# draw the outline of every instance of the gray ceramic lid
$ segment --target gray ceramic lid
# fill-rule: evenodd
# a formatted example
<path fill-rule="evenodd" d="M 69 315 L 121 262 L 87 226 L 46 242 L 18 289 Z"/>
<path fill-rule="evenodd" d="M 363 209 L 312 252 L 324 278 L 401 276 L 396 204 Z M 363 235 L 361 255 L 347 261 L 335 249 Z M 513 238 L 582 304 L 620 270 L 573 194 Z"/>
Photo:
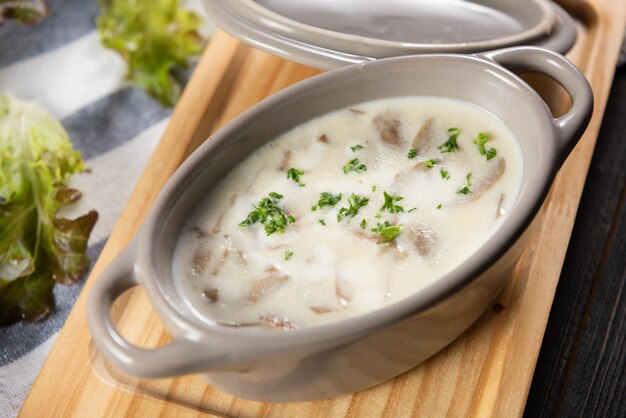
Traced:
<path fill-rule="evenodd" d="M 297 62 L 325 69 L 386 57 L 430 53 L 472 53 L 519 45 L 535 45 L 563 53 L 570 49 L 576 38 L 575 23 L 565 11 L 550 1 L 544 0 L 511 1 L 503 0 L 229 0 L 204 0 L 208 11 L 217 24 L 236 37 L 256 47 Z"/>

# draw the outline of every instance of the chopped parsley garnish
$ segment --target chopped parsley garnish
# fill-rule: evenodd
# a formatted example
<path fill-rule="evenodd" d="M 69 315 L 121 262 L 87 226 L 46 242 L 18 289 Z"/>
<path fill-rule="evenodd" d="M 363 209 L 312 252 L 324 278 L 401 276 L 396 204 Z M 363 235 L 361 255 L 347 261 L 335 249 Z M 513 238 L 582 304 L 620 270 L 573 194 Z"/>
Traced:
<path fill-rule="evenodd" d="M 431 168 L 433 168 L 436 163 L 436 160 L 432 159 L 430 159 L 425 162 L 426 167 L 430 169 Z"/>
<path fill-rule="evenodd" d="M 371 231 L 380 234 L 383 240 L 378 242 L 380 244 L 389 242 L 395 238 L 401 231 L 404 225 L 391 225 L 387 220 L 383 223 L 377 223 L 377 227 L 371 229 Z"/>
<path fill-rule="evenodd" d="M 294 254 L 294 252 L 292 251 L 286 251 L 284 255 L 284 259 L 287 260 L 289 260 Z"/>
<path fill-rule="evenodd" d="M 270 192 L 268 197 L 262 199 L 257 205 L 253 205 L 254 210 L 249 213 L 246 219 L 238 225 L 244 227 L 259 222 L 264 225 L 265 231 L 268 236 L 274 233 L 284 233 L 286 227 L 289 223 L 293 223 L 296 221 L 294 215 L 285 215 L 283 208 L 278 205 L 283 196 L 275 192 Z"/>
<path fill-rule="evenodd" d="M 377 187 L 375 186 L 377 185 L 373 185 L 371 189 L 373 191 L 371 192 L 376 192 Z"/>
<path fill-rule="evenodd" d="M 326 226 L 326 223 L 324 219 L 319 219 L 318 221 L 321 225 Z"/>
<path fill-rule="evenodd" d="M 487 161 L 497 156 L 497 150 L 494 148 L 486 149 L 485 145 L 490 138 L 485 132 L 480 132 L 477 137 L 473 142 L 478 145 L 478 147 L 480 154 L 486 156 Z"/>
<path fill-rule="evenodd" d="M 414 207 L 410 209 L 406 212 L 409 213 L 410 213 L 416 210 L 417 208 L 418 207 Z"/>
<path fill-rule="evenodd" d="M 304 183 L 300 182 L 300 176 L 304 174 L 304 171 L 292 167 L 288 170 L 287 174 L 287 178 L 293 180 L 297 183 L 298 183 L 300 187 L 304 187 L 305 185 Z"/>
<path fill-rule="evenodd" d="M 315 211 L 320 208 L 327 206 L 335 206 L 342 198 L 342 194 L 334 195 L 328 192 L 322 192 L 319 199 L 317 204 L 311 207 L 311 211 Z"/>
<path fill-rule="evenodd" d="M 351 148 L 353 152 L 355 152 L 361 149 L 364 149 L 362 148 L 364 147 L 359 144 L 356 145 L 349 148 Z"/>
<path fill-rule="evenodd" d="M 367 170 L 366 166 L 360 163 L 358 159 L 352 159 L 352 160 L 347 163 L 347 164 L 343 166 L 343 170 L 344 174 L 346 174 L 351 171 L 357 172 L 362 172 Z"/>
<path fill-rule="evenodd" d="M 342 219 L 347 217 L 352 218 L 357 215 L 360 208 L 365 206 L 369 203 L 369 199 L 366 197 L 357 195 L 353 193 L 348 200 L 349 207 L 342 207 L 339 211 L 337 217 L 338 222 L 341 222 Z"/>
<path fill-rule="evenodd" d="M 441 167 L 440 172 L 442 179 L 449 180 L 450 178 L 449 172 L 446 170 L 442 168 Z"/>
<path fill-rule="evenodd" d="M 382 216 L 380 213 L 377 213 L 375 216 L 375 217 L 380 219 Z"/>
<path fill-rule="evenodd" d="M 364 228 L 365 230 L 367 223 L 366 219 L 362 219 L 361 224 L 360 222 L 360 226 L 363 230 Z"/>
<path fill-rule="evenodd" d="M 437 207 L 437 209 L 442 209 L 442 204 L 439 204 Z"/>
<path fill-rule="evenodd" d="M 448 128 L 448 132 L 451 134 L 446 142 L 437 148 L 443 153 L 455 152 L 459 148 L 457 143 L 457 139 L 461 131 L 457 128 Z"/>
<path fill-rule="evenodd" d="M 469 187 L 473 186 L 471 180 L 472 174 L 471 172 L 466 175 L 466 186 L 456 192 L 459 194 L 469 195 L 468 194 L 472 192 L 471 191 Z"/>
<path fill-rule="evenodd" d="M 417 155 L 417 150 L 415 148 L 411 148 L 408 152 L 407 156 L 409 160 L 410 159 L 414 159 Z"/>
<path fill-rule="evenodd" d="M 381 211 L 387 210 L 391 213 L 395 213 L 404 212 L 404 207 L 394 204 L 404 199 L 402 196 L 394 196 L 390 195 L 386 192 L 383 192 L 384 196 L 384 203 L 380 210 Z"/>

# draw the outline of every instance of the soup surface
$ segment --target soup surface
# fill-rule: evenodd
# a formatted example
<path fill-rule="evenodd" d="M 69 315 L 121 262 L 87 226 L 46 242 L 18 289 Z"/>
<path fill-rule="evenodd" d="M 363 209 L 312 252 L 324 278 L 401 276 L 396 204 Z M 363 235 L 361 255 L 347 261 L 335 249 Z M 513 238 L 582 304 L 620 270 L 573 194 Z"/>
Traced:
<path fill-rule="evenodd" d="M 251 154 L 210 191 L 187 222 L 178 241 L 174 257 L 173 272 L 177 290 L 202 321 L 233 327 L 259 326 L 289 330 L 330 322 L 368 312 L 403 298 L 429 285 L 477 252 L 498 227 L 517 197 L 522 177 L 521 151 L 512 133 L 499 119 L 474 104 L 448 99 L 425 97 L 401 97 L 364 103 L 324 115 L 292 129 Z"/>

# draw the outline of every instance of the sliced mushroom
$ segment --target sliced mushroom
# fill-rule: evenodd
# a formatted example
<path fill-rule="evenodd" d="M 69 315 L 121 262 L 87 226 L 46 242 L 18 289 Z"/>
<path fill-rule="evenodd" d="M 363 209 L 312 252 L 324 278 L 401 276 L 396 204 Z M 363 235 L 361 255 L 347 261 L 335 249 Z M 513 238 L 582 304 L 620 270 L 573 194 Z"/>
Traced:
<path fill-rule="evenodd" d="M 415 247 L 420 255 L 424 257 L 427 257 L 431 255 L 433 251 L 433 248 L 436 244 L 437 239 L 435 233 L 428 229 L 414 226 L 409 229 L 409 235 L 412 242 Z"/>
<path fill-rule="evenodd" d="M 361 230 L 359 230 L 352 233 L 358 238 L 358 239 L 367 241 L 378 242 L 379 239 L 377 237 L 367 233 Z"/>
<path fill-rule="evenodd" d="M 263 315 L 259 318 L 264 324 L 274 328 L 281 329 L 287 331 L 292 331 L 297 329 L 297 326 L 291 321 L 287 318 L 283 316 L 277 315 Z"/>
<path fill-rule="evenodd" d="M 428 167 L 426 162 L 430 161 L 430 159 L 426 160 L 427 159 L 420 161 L 412 168 L 416 171 L 419 172 L 425 172 L 433 168 L 432 167 Z M 435 161 L 435 164 L 440 164 L 444 161 L 440 158 L 434 158 L 433 161 Z"/>
<path fill-rule="evenodd" d="M 284 171 L 286 171 L 289 167 L 289 166 L 291 159 L 292 154 L 291 150 L 287 150 L 283 152 L 283 157 L 279 170 Z"/>
<path fill-rule="evenodd" d="M 206 297 L 211 303 L 215 303 L 218 301 L 219 297 L 219 289 L 215 288 L 214 288 L 206 290 L 202 293 L 204 297 Z"/>
<path fill-rule="evenodd" d="M 432 134 L 432 130 L 433 118 L 428 118 L 419 130 L 415 136 L 413 140 L 411 146 L 417 151 L 417 155 L 421 155 L 427 148 L 430 142 Z"/>
<path fill-rule="evenodd" d="M 276 275 L 272 273 L 272 274 L 257 280 L 252 285 L 250 291 L 246 294 L 246 299 L 249 304 L 254 304 L 269 294 L 288 281 L 289 277 L 288 275 Z"/>
<path fill-rule="evenodd" d="M 409 169 L 401 172 L 395 175 L 395 181 L 406 181 L 410 176 L 418 173 L 422 173 L 426 172 L 431 169 L 426 165 L 429 159 L 424 159 L 419 161 L 419 162 Z M 440 158 L 434 158 L 435 164 L 440 164 L 444 161 Z"/>
<path fill-rule="evenodd" d="M 216 276 L 219 272 L 226 261 L 229 255 L 230 251 L 227 247 L 222 253 L 222 257 L 217 264 L 213 269 L 211 272 L 211 275 Z"/>
<path fill-rule="evenodd" d="M 403 141 L 400 134 L 400 128 L 401 124 L 398 118 L 387 111 L 376 116 L 373 121 L 383 142 L 390 145 L 397 146 L 401 145 Z"/>
<path fill-rule="evenodd" d="M 337 278 L 335 280 L 336 286 L 335 284 L 336 297 L 339 304 L 344 307 L 347 307 L 351 300 L 351 297 L 347 295 L 342 291 L 341 287 Z"/>
<path fill-rule="evenodd" d="M 487 192 L 499 181 L 506 169 L 506 159 L 500 158 L 495 168 L 485 179 L 472 189 L 472 193 L 465 195 L 461 202 L 462 203 L 467 203 L 476 200 L 481 197 Z"/>
<path fill-rule="evenodd" d="M 198 249 L 193 255 L 191 271 L 193 275 L 197 276 L 203 273 L 207 266 L 210 259 L 211 252 L 207 249 Z"/>
<path fill-rule="evenodd" d="M 336 310 L 326 307 L 310 307 L 309 309 L 313 312 L 319 315 L 327 314 L 328 313 L 335 312 Z"/>

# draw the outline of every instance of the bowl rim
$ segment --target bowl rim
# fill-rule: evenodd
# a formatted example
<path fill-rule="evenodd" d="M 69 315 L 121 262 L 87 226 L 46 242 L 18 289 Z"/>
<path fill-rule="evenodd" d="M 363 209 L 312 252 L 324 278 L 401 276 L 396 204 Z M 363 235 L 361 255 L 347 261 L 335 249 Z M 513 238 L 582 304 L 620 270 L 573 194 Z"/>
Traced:
<path fill-rule="evenodd" d="M 287 35 L 297 40 L 306 42 L 309 36 L 318 36 L 332 42 L 365 43 L 371 46 L 386 48 L 402 48 L 408 54 L 429 49 L 440 51 L 462 47 L 468 50 L 480 50 L 500 48 L 525 42 L 549 34 L 559 23 L 556 15 L 556 11 L 546 0 L 530 0 L 526 6 L 529 7 L 533 6 L 542 14 L 536 24 L 521 31 L 511 35 L 476 41 L 462 42 L 447 42 L 441 43 L 393 41 L 372 37 L 356 35 L 315 26 L 292 19 L 270 9 L 253 0 L 226 0 L 238 13 L 239 17 L 259 25 L 269 30 L 277 31 L 283 35 Z M 285 27 L 287 31 L 281 31 L 279 25 Z M 502 12 L 502 8 L 497 10 Z"/>
<path fill-rule="evenodd" d="M 261 348 L 270 349 L 288 349 L 315 341 L 320 342 L 355 337 L 403 320 L 426 310 L 470 284 L 505 254 L 525 231 L 540 208 L 559 165 L 559 154 L 554 121 L 546 104 L 532 88 L 512 72 L 489 59 L 475 55 L 435 54 L 423 56 L 395 57 L 343 68 L 307 79 L 270 96 L 237 117 L 203 143 L 176 171 L 159 194 L 139 234 L 135 266 L 140 265 L 141 276 L 140 280 L 159 315 L 170 317 L 168 322 L 174 324 L 199 338 L 228 339 L 231 343 L 257 351 Z M 172 305 L 157 283 L 158 279 L 153 261 L 153 248 L 160 225 L 175 206 L 174 200 L 182 193 L 179 186 L 198 180 L 192 178 L 211 154 L 249 123 L 262 116 L 264 110 L 312 90 L 329 81 L 341 82 L 341 78 L 350 76 L 364 68 L 392 67 L 399 61 L 407 61 L 419 66 L 419 61 L 441 59 L 472 63 L 482 66 L 521 89 L 520 94 L 528 95 L 534 113 L 545 115 L 540 128 L 546 134 L 542 141 L 550 145 L 545 150 L 549 164 L 537 165 L 535 180 L 522 195 L 518 195 L 516 204 L 500 226 L 480 249 L 481 256 L 468 258 L 454 269 L 434 281 L 423 289 L 393 303 L 367 313 L 328 323 L 281 333 L 263 329 L 235 329 L 202 323 L 197 319 L 189 318 Z"/>
<path fill-rule="evenodd" d="M 253 19 L 242 18 L 236 9 L 242 0 L 233 3 L 226 0 L 204 0 L 205 9 L 217 25 L 235 37 L 253 46 L 284 58 L 321 69 L 332 69 L 347 65 L 395 56 L 418 54 L 451 53 L 476 53 L 506 47 L 517 46 L 521 43 L 511 43 L 499 45 L 487 43 L 480 47 L 464 43 L 450 44 L 426 44 L 412 50 L 402 49 L 402 43 L 396 42 L 394 48 L 378 46 L 377 53 L 363 54 L 352 48 L 345 48 L 346 41 L 341 48 L 295 38 L 288 33 L 282 33 L 267 27 Z M 543 1 L 542 5 L 549 7 L 552 11 L 555 21 L 550 29 L 545 34 L 527 40 L 523 43 L 554 50 L 565 54 L 573 45 L 577 36 L 575 23 L 568 13 L 555 3 Z M 366 45 L 371 51 L 372 47 Z"/>

